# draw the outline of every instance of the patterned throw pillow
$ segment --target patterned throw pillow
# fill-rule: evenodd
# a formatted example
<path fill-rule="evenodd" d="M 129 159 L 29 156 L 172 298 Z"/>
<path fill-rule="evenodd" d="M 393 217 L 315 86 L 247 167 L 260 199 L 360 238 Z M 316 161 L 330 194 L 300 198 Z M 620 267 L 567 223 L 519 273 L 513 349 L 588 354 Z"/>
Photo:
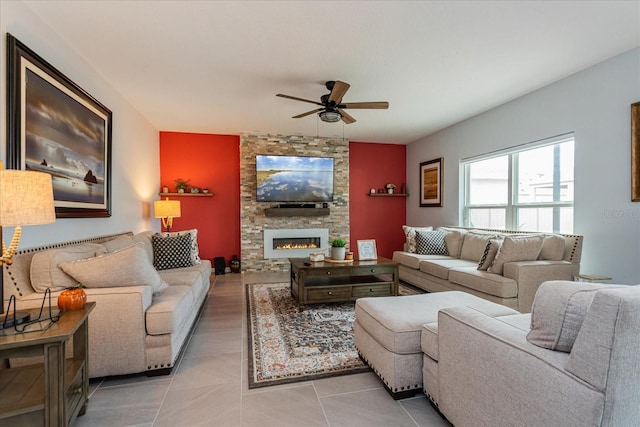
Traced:
<path fill-rule="evenodd" d="M 492 264 L 499 249 L 502 243 L 503 239 L 490 239 L 486 247 L 482 257 L 479 262 L 477 270 L 483 271 L 487 271 Z"/>
<path fill-rule="evenodd" d="M 418 231 L 416 233 L 416 253 L 420 254 L 437 255 L 449 255 L 444 240 L 445 234 L 445 230 L 427 231 Z"/>
<path fill-rule="evenodd" d="M 183 231 L 176 232 L 172 232 L 156 233 L 156 235 L 167 237 L 187 235 L 190 237 L 190 254 L 192 265 L 199 264 L 202 262 L 199 256 L 199 249 L 197 241 L 197 229 L 191 229 Z"/>
<path fill-rule="evenodd" d="M 153 265 L 158 270 L 162 270 L 192 266 L 194 264 L 191 258 L 191 240 L 188 234 L 169 236 L 164 236 L 157 234 L 152 236 L 153 256 Z"/>
<path fill-rule="evenodd" d="M 413 227 L 405 225 L 402 227 L 406 237 L 406 252 L 416 253 L 416 231 L 430 231 L 433 229 L 431 226 L 425 227 Z"/>

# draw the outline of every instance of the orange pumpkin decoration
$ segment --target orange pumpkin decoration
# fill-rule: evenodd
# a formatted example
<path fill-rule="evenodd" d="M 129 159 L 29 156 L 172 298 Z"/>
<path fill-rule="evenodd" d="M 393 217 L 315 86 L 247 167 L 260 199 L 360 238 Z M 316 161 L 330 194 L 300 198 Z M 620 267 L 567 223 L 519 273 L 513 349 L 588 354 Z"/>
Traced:
<path fill-rule="evenodd" d="M 63 311 L 68 311 L 80 309 L 84 307 L 86 303 L 87 297 L 85 291 L 80 287 L 70 287 L 62 291 L 58 297 L 58 308 Z"/>

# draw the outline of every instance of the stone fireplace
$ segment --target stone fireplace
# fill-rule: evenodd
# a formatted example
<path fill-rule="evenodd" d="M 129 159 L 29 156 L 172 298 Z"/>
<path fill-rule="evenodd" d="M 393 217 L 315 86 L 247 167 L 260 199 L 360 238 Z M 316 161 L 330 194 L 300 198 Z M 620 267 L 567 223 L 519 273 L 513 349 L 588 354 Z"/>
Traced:
<path fill-rule="evenodd" d="M 241 250 L 242 268 L 246 271 L 280 271 L 290 269 L 288 257 L 306 257 L 310 253 L 321 249 L 295 248 L 290 250 L 300 250 L 305 252 L 289 252 L 289 250 L 272 249 L 272 243 L 265 246 L 265 233 L 272 230 L 285 230 L 322 229 L 326 230 L 326 240 L 321 240 L 320 245 L 323 250 L 329 247 L 329 239 L 337 237 L 349 239 L 349 141 L 341 138 L 333 138 L 254 134 L 244 134 L 240 136 L 241 236 Z M 291 155 L 334 158 L 334 200 L 328 203 L 329 215 L 309 216 L 289 216 L 274 217 L 265 215 L 265 209 L 276 207 L 278 203 L 256 202 L 256 158 L 257 154 L 266 155 Z M 308 242 L 298 241 L 293 244 L 305 244 Z M 302 239 L 309 236 L 296 236 Z M 265 254 L 271 251 L 278 251 L 271 254 Z"/>
<path fill-rule="evenodd" d="M 329 229 L 265 229 L 263 234 L 264 238 L 264 259 L 299 257 L 307 257 L 310 253 L 325 250 L 329 247 L 328 239 L 329 233 Z"/>

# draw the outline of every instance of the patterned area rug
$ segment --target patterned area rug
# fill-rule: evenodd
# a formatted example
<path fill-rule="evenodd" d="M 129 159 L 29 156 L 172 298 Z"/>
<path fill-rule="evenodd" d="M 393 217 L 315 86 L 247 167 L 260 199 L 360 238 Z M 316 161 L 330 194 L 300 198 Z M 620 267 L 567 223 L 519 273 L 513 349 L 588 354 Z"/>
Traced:
<path fill-rule="evenodd" d="M 353 336 L 353 324 L 355 319 L 353 302 L 307 305 L 302 312 L 290 294 L 289 283 L 272 283 L 270 284 L 247 284 L 249 369 L 249 389 L 254 388 L 368 371 L 368 367 L 359 357 L 355 348 Z M 400 295 L 408 295 L 422 292 L 400 285 Z"/>

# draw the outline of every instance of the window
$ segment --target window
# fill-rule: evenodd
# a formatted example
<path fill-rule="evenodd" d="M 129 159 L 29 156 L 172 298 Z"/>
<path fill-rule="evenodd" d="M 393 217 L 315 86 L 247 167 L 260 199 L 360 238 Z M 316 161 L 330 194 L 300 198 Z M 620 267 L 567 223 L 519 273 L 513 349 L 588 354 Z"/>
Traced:
<path fill-rule="evenodd" d="M 462 164 L 464 180 L 464 200 L 462 216 L 464 225 L 470 227 L 522 230 L 531 231 L 573 233 L 574 171 L 574 138 L 571 134 L 472 159 L 463 160 Z"/>

